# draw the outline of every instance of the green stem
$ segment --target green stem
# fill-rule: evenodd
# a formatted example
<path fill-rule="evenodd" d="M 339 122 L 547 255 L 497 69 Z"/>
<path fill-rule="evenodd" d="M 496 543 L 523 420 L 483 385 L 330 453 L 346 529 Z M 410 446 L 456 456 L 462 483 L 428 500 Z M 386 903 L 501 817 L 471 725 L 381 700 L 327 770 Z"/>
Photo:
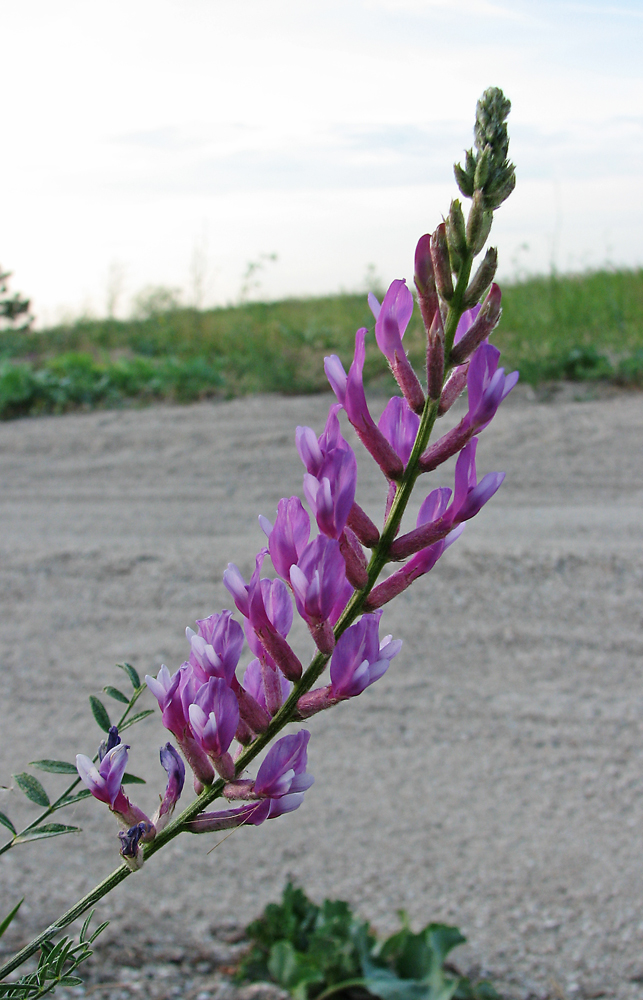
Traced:
<path fill-rule="evenodd" d="M 388 560 L 390 547 L 396 535 L 419 473 L 419 460 L 426 447 L 438 414 L 438 402 L 427 399 L 412 452 L 395 494 L 389 514 L 368 566 L 368 581 L 363 589 L 354 593 L 334 629 L 336 640 L 354 622 L 361 612 L 365 601 Z M 268 726 L 239 757 L 236 763 L 236 775 L 240 775 L 251 762 L 295 716 L 298 699 L 310 689 L 322 673 L 331 656 L 318 652 Z M 43 942 L 76 919 L 131 874 L 131 870 L 123 864 L 24 948 L 10 961 L 0 968 L 0 981 L 36 952 Z M 223 794 L 224 781 L 220 779 L 207 788 L 143 849 L 145 861 L 186 829 L 188 824 Z M 450 350 L 458 323 L 463 311 L 462 303 L 472 264 L 472 257 L 463 263 L 445 324 L 445 335 Z"/>

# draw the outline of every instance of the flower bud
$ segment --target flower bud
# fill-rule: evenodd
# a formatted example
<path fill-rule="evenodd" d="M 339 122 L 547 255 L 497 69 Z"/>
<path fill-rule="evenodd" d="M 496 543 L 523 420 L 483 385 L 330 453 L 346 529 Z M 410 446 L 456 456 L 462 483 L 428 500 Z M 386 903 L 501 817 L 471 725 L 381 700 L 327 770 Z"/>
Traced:
<path fill-rule="evenodd" d="M 498 323 L 501 315 L 501 291 L 498 285 L 493 284 L 478 314 L 471 327 L 451 350 L 450 364 L 456 366 L 463 363 L 492 331 Z"/>
<path fill-rule="evenodd" d="M 466 231 L 467 242 L 470 250 L 475 255 L 483 248 L 490 231 L 493 219 L 493 213 L 486 208 L 485 197 L 481 191 L 476 190 L 473 196 L 472 203 L 467 222 Z"/>
<path fill-rule="evenodd" d="M 466 230 L 464 217 L 461 204 L 458 199 L 454 199 L 451 203 L 449 215 L 447 222 L 447 238 L 451 255 L 460 258 L 464 256 L 467 251 Z"/>
<path fill-rule="evenodd" d="M 438 309 L 435 314 L 434 320 L 428 335 L 427 346 L 427 390 L 429 398 L 433 400 L 439 399 L 442 391 L 444 374 L 444 330 L 440 310 Z"/>
<path fill-rule="evenodd" d="M 483 293 L 489 286 L 493 280 L 497 267 L 497 252 L 496 248 L 488 248 L 484 259 L 478 268 L 474 277 L 470 283 L 465 293 L 463 304 L 465 308 L 470 308 L 478 302 Z"/>
<path fill-rule="evenodd" d="M 431 256 L 437 288 L 441 298 L 448 302 L 453 298 L 454 291 L 447 239 L 445 223 L 441 223 L 431 237 L 430 246 Z"/>
<path fill-rule="evenodd" d="M 491 164 L 491 158 L 492 148 L 488 143 L 479 156 L 477 162 L 474 177 L 474 190 L 483 190 L 488 178 Z"/>

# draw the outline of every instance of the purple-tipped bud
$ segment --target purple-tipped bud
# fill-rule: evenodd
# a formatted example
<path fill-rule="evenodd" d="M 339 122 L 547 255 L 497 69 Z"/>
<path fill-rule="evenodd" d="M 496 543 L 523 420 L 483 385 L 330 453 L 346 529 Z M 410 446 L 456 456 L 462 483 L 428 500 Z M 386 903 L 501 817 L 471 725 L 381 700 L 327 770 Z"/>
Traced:
<path fill-rule="evenodd" d="M 376 426 L 369 413 L 364 392 L 362 375 L 365 358 L 365 338 L 368 331 L 362 327 L 356 334 L 355 356 L 347 377 L 339 358 L 334 356 L 325 359 L 325 370 L 331 386 L 361 441 L 389 479 L 398 479 L 403 473 L 402 464 L 386 439 Z"/>
<path fill-rule="evenodd" d="M 471 326 L 453 346 L 449 360 L 452 365 L 458 365 L 465 361 L 473 352 L 489 335 L 498 324 L 501 313 L 501 291 L 498 285 L 493 284 L 484 302 Z"/>
<path fill-rule="evenodd" d="M 289 580 L 290 567 L 296 563 L 308 542 L 310 534 L 310 519 L 300 500 L 296 495 L 288 499 L 284 498 L 279 501 L 277 511 L 277 517 L 274 525 L 268 533 L 268 547 L 272 562 L 278 574 L 285 580 Z"/>
<path fill-rule="evenodd" d="M 444 388 L 440 396 L 440 400 L 438 410 L 438 417 L 443 416 L 451 407 L 463 392 L 466 387 L 466 383 L 468 370 L 468 362 L 454 369 L 445 383 Z"/>
<path fill-rule="evenodd" d="M 385 673 L 391 660 L 401 649 L 401 640 L 393 641 L 390 635 L 379 643 L 379 626 L 381 612 L 373 615 L 368 614 L 363 616 L 360 621 L 348 628 L 339 639 L 331 660 L 330 673 L 331 678 L 330 695 L 334 700 L 343 700 L 358 695 Z"/>
<path fill-rule="evenodd" d="M 420 424 L 420 419 L 417 414 L 412 411 L 406 399 L 398 397 L 392 397 L 383 412 L 378 423 L 379 428 L 391 445 L 401 460 L 404 466 L 408 463 Z"/>
<path fill-rule="evenodd" d="M 427 234 L 420 238 L 415 253 L 415 284 L 418 291 L 420 309 L 426 332 L 430 331 L 436 311 L 439 306 L 439 301 L 436 288 L 430 248 L 431 236 Z"/>
<path fill-rule="evenodd" d="M 170 742 L 160 749 L 160 762 L 167 774 L 167 781 L 166 790 L 157 812 L 153 818 L 153 822 L 158 832 L 166 826 L 172 814 L 183 789 L 185 780 L 185 766 L 180 756 Z"/>
<path fill-rule="evenodd" d="M 109 727 L 107 740 L 101 741 L 98 750 L 98 757 L 100 763 L 107 753 L 122 742 L 118 732 L 118 728 L 114 725 Z"/>
<path fill-rule="evenodd" d="M 445 223 L 441 223 L 431 236 L 430 245 L 430 250 L 436 284 L 440 297 L 448 303 L 453 297 L 454 292 Z"/>
<path fill-rule="evenodd" d="M 362 544 L 370 548 L 372 548 L 377 545 L 380 536 L 378 528 L 361 507 L 354 501 L 348 516 L 347 524 L 357 536 Z"/>

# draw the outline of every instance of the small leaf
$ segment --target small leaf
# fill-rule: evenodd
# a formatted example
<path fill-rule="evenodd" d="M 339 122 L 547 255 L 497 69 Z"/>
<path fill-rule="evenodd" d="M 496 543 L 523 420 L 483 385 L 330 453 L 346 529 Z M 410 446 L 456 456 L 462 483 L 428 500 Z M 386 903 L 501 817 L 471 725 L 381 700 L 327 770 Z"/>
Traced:
<path fill-rule="evenodd" d="M 92 944 L 101 933 L 106 929 L 109 924 L 109 921 L 103 921 L 93 933 L 91 937 L 88 940 L 87 944 Z"/>
<path fill-rule="evenodd" d="M 29 800 L 40 806 L 45 807 L 50 806 L 50 800 L 45 790 L 39 781 L 33 776 L 25 772 L 19 774 L 13 775 L 15 782 Z"/>
<path fill-rule="evenodd" d="M 96 696 L 90 695 L 89 697 L 90 705 L 94 718 L 98 725 L 103 731 L 108 732 L 111 726 L 109 716 L 103 704 Z"/>
<path fill-rule="evenodd" d="M 103 688 L 104 692 L 115 700 L 124 704 L 129 704 L 130 699 L 119 690 L 111 685 L 108 685 Z"/>
<path fill-rule="evenodd" d="M 90 796 L 91 792 L 86 788 L 82 788 L 79 792 L 73 795 L 70 795 L 61 800 L 56 809 L 62 808 L 75 803 Z"/>
<path fill-rule="evenodd" d="M 83 944 L 85 943 L 85 939 L 89 928 L 90 923 L 94 915 L 95 909 L 93 908 L 89 913 L 84 922 L 80 932 L 79 939 L 80 943 Z"/>
<path fill-rule="evenodd" d="M 8 829 L 15 835 L 16 834 L 16 830 L 13 824 L 9 818 L 4 813 L 0 812 L 0 825 L 4 826 Z"/>
<path fill-rule="evenodd" d="M 17 913 L 23 901 L 24 897 L 23 897 L 4 919 L 0 923 L 0 936 L 1 938 L 13 920 Z"/>
<path fill-rule="evenodd" d="M 15 838 L 14 843 L 18 844 L 41 839 L 45 839 L 75 832 L 80 832 L 80 828 L 75 826 L 68 826 L 56 823 L 51 823 L 36 827 Z"/>
<path fill-rule="evenodd" d="M 130 784 L 145 784 L 146 780 L 139 777 L 129 773 L 125 772 L 122 777 L 121 781 L 123 785 Z"/>
<path fill-rule="evenodd" d="M 67 975 L 60 978 L 58 985 L 63 986 L 77 986 L 82 985 L 83 981 L 81 978 L 71 975 Z"/>
<path fill-rule="evenodd" d="M 124 663 L 115 665 L 126 673 L 135 690 L 141 687 L 141 683 L 140 678 L 135 668 L 128 663 Z"/>
<path fill-rule="evenodd" d="M 122 731 L 154 713 L 154 709 L 149 709 L 140 712 L 131 717 L 120 727 L 120 731 Z"/>
<path fill-rule="evenodd" d="M 77 769 L 75 765 L 62 761 L 50 759 L 43 759 L 30 762 L 30 766 L 36 767 L 45 772 L 71 774 L 78 775 Z"/>

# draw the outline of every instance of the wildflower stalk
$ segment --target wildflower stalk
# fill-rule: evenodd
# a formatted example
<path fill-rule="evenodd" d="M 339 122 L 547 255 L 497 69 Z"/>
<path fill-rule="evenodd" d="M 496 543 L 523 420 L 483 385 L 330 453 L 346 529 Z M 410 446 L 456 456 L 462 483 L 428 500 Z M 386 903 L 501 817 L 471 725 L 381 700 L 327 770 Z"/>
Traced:
<path fill-rule="evenodd" d="M 435 244 L 436 280 L 440 296 L 446 308 L 444 319 L 444 371 L 440 360 L 441 380 L 439 374 L 435 382 L 444 388 L 457 362 L 451 357 L 459 323 L 465 311 L 471 304 L 467 299 L 467 291 L 474 258 L 480 252 L 488 234 L 493 210 L 508 196 L 515 182 L 513 167 L 506 159 L 507 139 L 504 124 L 509 106 L 501 92 L 491 89 L 485 93 L 478 105 L 476 131 L 477 158 L 470 150 L 467 154 L 466 168 L 456 167 L 456 178 L 463 194 L 473 198 L 466 235 L 462 235 L 464 224 L 452 206 L 454 232 L 452 234 L 453 256 L 447 246 L 448 238 L 443 224 Z M 395 540 L 410 498 L 418 478 L 427 466 L 422 467 L 421 458 L 426 449 L 437 418 L 440 413 L 440 393 L 428 396 L 421 411 L 418 428 L 405 466 L 393 449 L 388 453 L 389 444 L 368 415 L 368 422 L 360 410 L 360 400 L 355 394 L 355 384 L 353 380 L 350 396 L 346 388 L 346 376 L 337 358 L 343 380 L 337 375 L 337 368 L 333 368 L 335 383 L 346 396 L 346 406 L 353 406 L 353 414 L 347 409 L 349 419 L 367 445 L 391 482 L 395 481 L 395 490 L 381 534 L 373 549 L 370 561 L 366 567 L 363 586 L 357 586 L 333 628 L 335 643 L 368 607 L 367 600 L 384 567 L 391 559 L 391 548 Z M 292 689 L 263 731 L 241 752 L 234 765 L 234 780 L 241 778 L 248 765 L 267 747 L 288 723 L 306 716 L 298 715 L 298 702 L 313 686 L 323 672 L 331 656 L 323 645 L 312 659 L 307 668 L 294 683 Z M 0 981 L 16 969 L 56 934 L 78 918 L 131 874 L 133 869 L 124 862 L 86 895 L 0 968 Z M 224 794 L 227 782 L 222 778 L 208 783 L 211 779 L 199 777 L 198 787 L 205 786 L 192 803 L 185 808 L 147 843 L 141 842 L 142 859 L 146 860 L 183 832 L 198 832 L 192 822 L 203 813 L 209 805 Z M 270 651 L 278 655 L 288 643 L 268 619 L 262 603 L 264 617 L 253 621 L 254 631 L 273 642 Z M 244 616 L 249 620 L 257 611 L 249 606 L 250 588 L 232 574 L 228 587 Z M 497 408 L 506 382 L 502 368 L 497 374 L 494 391 L 496 395 L 490 400 L 482 400 L 489 409 L 480 411 L 479 425 L 485 426 Z M 78 784 L 78 779 L 26 830 L 31 829 L 58 808 L 66 804 L 64 800 Z M 472 434 L 472 429 L 450 454 L 460 451 L 467 459 L 466 448 L 473 449 L 470 457 L 475 454 L 475 439 L 471 445 L 467 444 Z M 137 689 L 119 724 L 123 725 L 130 710 L 142 691 L 142 687 Z M 361 362 L 362 366 L 365 330 L 358 332 L 356 343 L 356 360 L 360 344 L 362 349 Z M 260 584 L 262 555 L 257 559 L 256 584 Z M 483 279 L 473 278 L 477 295 L 478 284 L 483 285 L 489 276 L 484 272 Z M 210 679 L 209 686 L 221 685 L 221 679 Z M 361 398 L 366 409 L 361 382 L 361 366 L 359 374 Z M 401 362 L 393 350 L 394 360 L 401 372 Z M 480 347 L 480 351 L 496 351 L 488 345 Z M 466 517 L 472 517 L 479 507 L 470 509 Z M 458 274 L 454 288 L 452 277 L 454 269 Z M 251 818 L 251 813 L 243 814 L 245 823 Z M 487 488 L 486 498 L 492 495 L 501 479 L 490 493 Z M 397 465 L 395 469 L 390 463 L 391 454 Z M 515 383 L 515 378 L 507 387 L 505 395 Z M 172 724 L 164 719 L 166 727 L 172 730 Z M 200 641 L 205 648 L 209 648 L 201 636 Z M 475 486 L 471 486 L 469 494 L 473 496 Z M 326 544 L 338 546 L 337 540 Z M 0 852 L 10 849 L 10 842 Z M 298 575 L 306 579 L 301 568 Z M 292 559 L 285 572 L 295 563 Z M 420 406 L 412 412 L 420 414 Z M 495 356 L 493 372 L 498 362 Z M 291 579 L 294 584 L 295 578 L 291 570 Z M 301 665 L 296 661 L 297 668 L 301 672 Z M 158 686 L 163 690 L 161 683 L 157 678 Z M 218 754 L 227 752 L 225 747 Z M 426 335 L 431 336 L 428 326 Z M 479 505 L 487 501 L 480 499 Z M 461 518 L 466 516 L 462 509 Z M 291 674 L 284 670 L 289 679 Z M 492 161 L 493 170 L 488 166 Z M 333 379 L 329 378 L 334 389 Z M 307 541 L 307 532 L 303 544 Z"/>

